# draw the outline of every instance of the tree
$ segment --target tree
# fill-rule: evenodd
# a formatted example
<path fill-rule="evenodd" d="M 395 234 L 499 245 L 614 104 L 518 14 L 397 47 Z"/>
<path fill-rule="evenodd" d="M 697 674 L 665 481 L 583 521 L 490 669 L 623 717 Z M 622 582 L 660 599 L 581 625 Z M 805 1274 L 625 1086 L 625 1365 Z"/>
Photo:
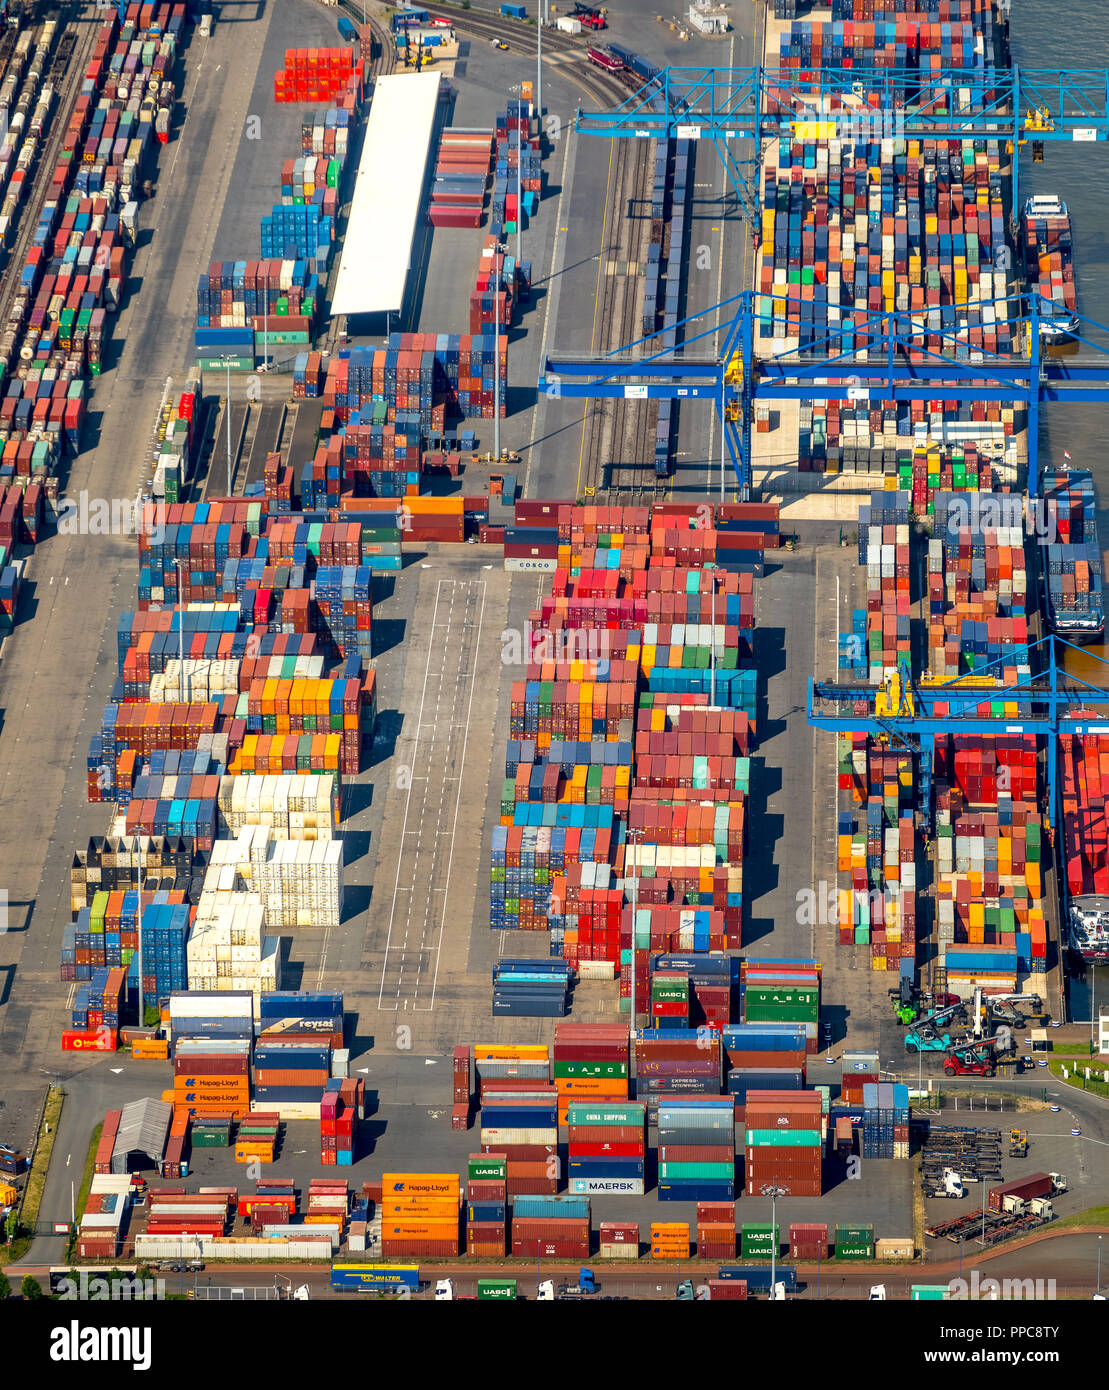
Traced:
<path fill-rule="evenodd" d="M 154 1005 L 148 1005 L 144 1012 L 144 1026 L 150 1028 L 157 1028 L 161 1022 L 161 1014 L 159 1009 Z"/>
<path fill-rule="evenodd" d="M 43 1298 L 43 1291 L 37 1279 L 33 1276 L 28 1274 L 23 1279 L 21 1285 L 21 1295 L 24 1300 L 37 1300 Z"/>
<path fill-rule="evenodd" d="M 5 1223 L 5 1231 L 7 1239 L 10 1242 L 16 1239 L 19 1234 L 20 1224 L 16 1214 L 14 1211 L 9 1214 Z"/>
<path fill-rule="evenodd" d="M 11 1293 L 11 1289 L 10 1282 L 4 1273 L 0 1270 L 0 1302 L 10 1297 Z"/>

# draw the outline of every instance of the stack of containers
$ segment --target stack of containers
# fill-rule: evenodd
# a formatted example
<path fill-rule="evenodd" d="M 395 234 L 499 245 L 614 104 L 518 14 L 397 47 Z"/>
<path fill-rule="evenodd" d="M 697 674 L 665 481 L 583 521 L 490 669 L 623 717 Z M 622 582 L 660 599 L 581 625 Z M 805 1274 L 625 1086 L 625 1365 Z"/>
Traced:
<path fill-rule="evenodd" d="M 862 1106 L 865 1085 L 877 1083 L 879 1079 L 879 1060 L 877 1051 L 850 1049 L 841 1053 L 841 1099 L 846 1103 L 857 1106 Z"/>
<path fill-rule="evenodd" d="M 77 1227 L 76 1242 L 77 1255 L 84 1260 L 114 1259 L 119 1253 L 124 1219 L 129 1209 L 131 1186 L 130 1174 L 104 1175 L 98 1173 L 93 1175 L 84 1210 Z"/>
<path fill-rule="evenodd" d="M 815 1091 L 751 1091 L 747 1092 L 745 1107 L 746 1144 L 745 1183 L 748 1195 L 756 1195 L 768 1182 L 777 1185 L 791 1195 L 819 1197 L 822 1193 L 821 1164 L 823 1148 L 821 1095 Z"/>
<path fill-rule="evenodd" d="M 558 1149 L 557 1095 L 549 1084 L 510 1080 L 482 1082 L 480 1140 L 483 1151 L 505 1155 L 509 1161 L 507 1195 L 512 1198 L 519 1194 L 552 1193 L 557 1191 L 559 1174 Z"/>
<path fill-rule="evenodd" d="M 657 1222 L 651 1224 L 650 1237 L 650 1253 L 652 1258 L 669 1260 L 688 1261 L 691 1254 L 690 1232 L 688 1223 L 663 1223 Z"/>
<path fill-rule="evenodd" d="M 504 1154 L 508 1161 L 506 1176 L 508 1198 L 520 1193 L 553 1193 L 558 1191 L 558 1094 L 549 1082 L 549 1058 L 546 1046 L 474 1044 L 474 1061 L 482 1107 L 480 1144 L 484 1153 Z M 485 1097 L 496 1095 L 501 1104 L 492 1107 L 503 1115 L 517 1112 L 527 1109 L 526 1123 L 508 1128 L 511 1139 L 503 1139 L 496 1126 L 486 1126 Z"/>
<path fill-rule="evenodd" d="M 122 1021 L 127 975 L 126 968 L 118 967 L 93 969 L 90 982 L 78 986 L 71 1014 L 71 1028 L 80 1031 L 104 1027 L 114 1034 L 118 1031 Z"/>
<path fill-rule="evenodd" d="M 333 778 L 318 774 L 298 774 L 269 776 L 264 775 L 228 776 L 220 779 L 217 800 L 220 832 L 234 838 L 245 825 L 264 825 L 279 838 L 311 840 L 331 838 L 340 818 L 339 801 Z"/>
<path fill-rule="evenodd" d="M 834 1229 L 834 1251 L 836 1259 L 870 1260 L 874 1258 L 874 1229 L 872 1225 L 837 1224 Z"/>
<path fill-rule="evenodd" d="M 870 944 L 872 969 L 891 970 L 900 959 L 915 957 L 915 812 L 912 759 L 896 751 L 880 748 L 864 736 L 853 740 L 850 752 L 841 745 L 840 782 L 851 788 L 853 804 L 866 808 L 857 825 L 853 812 L 840 812 L 837 866 L 850 875 L 850 890 L 840 890 L 838 908 L 840 944 Z"/>
<path fill-rule="evenodd" d="M 508 1158 L 502 1154 L 471 1154 L 468 1159 L 466 1253 L 471 1256 L 492 1256 L 503 1259 L 507 1243 L 507 1176 Z"/>
<path fill-rule="evenodd" d="M 807 1052 L 806 1028 L 804 1024 L 748 1023 L 733 1025 L 723 1029 L 722 1038 L 726 1061 L 726 1082 L 728 1093 L 733 1096 L 737 1105 L 743 1105 L 749 1090 L 800 1090 L 804 1087 Z"/>
<path fill-rule="evenodd" d="M 819 1262 L 827 1259 L 829 1255 L 828 1227 L 826 1223 L 792 1223 L 789 1227 L 789 1258 L 794 1261 Z"/>
<path fill-rule="evenodd" d="M 590 1253 L 591 1218 L 589 1197 L 581 1196 L 519 1196 L 512 1202 L 511 1253 L 515 1258 L 549 1259 L 553 1258 L 586 1259 Z"/>
<path fill-rule="evenodd" d="M 349 1190 L 346 1180 L 326 1178 L 314 1178 L 310 1181 L 304 1217 L 304 1224 L 337 1228 L 341 1240 L 350 1203 Z"/>
<path fill-rule="evenodd" d="M 452 1129 L 465 1129 L 469 1128 L 470 1102 L 472 1092 L 471 1055 L 469 1045 L 459 1045 L 454 1048 L 452 1063 Z"/>
<path fill-rule="evenodd" d="M 300 991 L 275 992 L 263 994 L 260 1004 L 258 1032 L 260 1042 L 267 1043 L 284 1041 L 329 1043 L 333 1050 L 343 1048 L 343 994 Z"/>
<path fill-rule="evenodd" d="M 451 128 L 442 131 L 428 210 L 428 221 L 431 226 L 460 227 L 477 227 L 481 225 L 485 195 L 492 166 L 494 136 L 492 131 Z"/>
<path fill-rule="evenodd" d="M 968 672 L 983 673 L 1000 683 L 1027 663 L 1028 622 L 1027 611 L 1028 585 L 1024 546 L 1024 528 L 1018 499 L 1009 494 L 981 494 L 971 508 L 964 497 L 941 493 L 935 497 L 936 537 L 928 544 L 929 660 L 931 674 L 946 681 Z"/>
<path fill-rule="evenodd" d="M 723 1028 L 731 1020 L 733 963 L 735 958 L 716 954 L 697 954 L 689 956 L 666 954 L 651 957 L 652 1001 L 654 997 L 654 981 L 660 974 L 683 977 L 689 983 L 689 1025 L 694 1028 L 710 1027 Z M 672 1023 L 664 1026 L 674 1027 Z"/>
<path fill-rule="evenodd" d="M 280 938 L 263 936 L 266 915 L 262 902 L 248 894 L 217 891 L 216 885 L 223 881 L 217 866 L 215 872 L 210 868 L 205 877 L 196 922 L 187 944 L 188 988 L 201 991 L 222 990 L 249 990 L 254 998 L 256 1012 L 263 993 L 279 987 Z"/>
<path fill-rule="evenodd" d="M 361 410 L 379 397 L 386 407 L 385 420 L 394 421 L 397 411 L 417 411 L 424 433 L 444 427 L 446 412 L 466 418 L 492 418 L 497 370 L 501 380 L 501 412 L 505 413 L 505 388 L 507 380 L 507 334 L 500 335 L 499 354 L 495 335 L 393 333 L 384 349 L 352 348 L 348 357 L 329 359 L 323 393 L 324 408 L 335 409 L 337 422 L 344 424 L 352 410 Z"/>
<path fill-rule="evenodd" d="M 357 1098 L 360 1082 L 352 1078 L 328 1078 L 320 1105 L 321 1162 L 326 1166 L 353 1166 L 354 1158 L 358 1109 Z"/>
<path fill-rule="evenodd" d="M 911 658 L 910 629 L 910 495 L 903 492 L 871 493 L 870 505 L 861 507 L 859 514 L 859 562 L 867 567 L 867 642 L 869 677 L 872 681 L 880 680 L 887 669 Z"/>
<path fill-rule="evenodd" d="M 697 1202 L 697 1254 L 699 1258 L 717 1261 L 731 1262 L 736 1256 L 736 1227 L 734 1202 Z"/>
<path fill-rule="evenodd" d="M 236 1188 L 208 1188 L 189 1195 L 179 1188 L 151 1189 L 148 1200 L 146 1233 L 147 1237 L 189 1236 L 197 1241 L 222 1238 L 229 1220 L 232 1216 L 238 1196 Z"/>
<path fill-rule="evenodd" d="M 234 1149 L 234 1155 L 236 1163 L 274 1163 L 279 1140 L 280 1118 L 276 1113 L 253 1111 L 239 1122 Z"/>
<path fill-rule="evenodd" d="M 174 1050 L 174 1108 L 186 1110 L 192 1119 L 245 1114 L 250 1108 L 250 1066 L 254 1030 L 252 995 L 248 992 L 204 992 L 174 991 L 169 998 L 169 1027 Z M 206 1056 L 205 1071 L 193 1071 Z"/>
<path fill-rule="evenodd" d="M 658 1102 L 658 1195 L 660 1201 L 733 1201 L 735 1193 L 735 1127 L 734 1104 L 730 1098 L 721 1099 L 669 1097 Z"/>
<path fill-rule="evenodd" d="M 256 1044 L 254 1055 L 254 1100 L 268 1109 L 282 1110 L 286 1106 L 292 1107 L 289 1116 L 297 1116 L 318 1111 L 322 1094 L 330 1081 L 332 1072 L 332 1053 L 330 1042 L 326 1040 L 292 1043 L 281 1040 L 259 1038 Z"/>
<path fill-rule="evenodd" d="M 781 1257 L 781 1232 L 778 1224 L 744 1222 L 740 1229 L 740 1251 L 742 1259 L 768 1259 Z"/>
<path fill-rule="evenodd" d="M 602 1259 L 615 1259 L 634 1260 L 639 1258 L 639 1227 L 637 1222 L 600 1222 L 598 1229 L 598 1253 Z"/>
<path fill-rule="evenodd" d="M 118 1132 L 122 1114 L 120 1110 L 109 1109 L 106 1113 L 102 1126 L 101 1133 L 94 1159 L 94 1166 L 93 1170 L 95 1174 L 110 1174 L 112 1156 L 116 1137 Z"/>
<path fill-rule="evenodd" d="M 720 1041 L 718 1035 L 675 1030 L 648 1029 L 638 1031 L 635 1036 L 635 1061 L 636 1093 L 638 1098 L 647 1100 L 679 1093 L 707 1096 L 720 1096 L 722 1075 Z"/>
<path fill-rule="evenodd" d="M 284 58 L 284 66 L 274 73 L 274 98 L 275 102 L 328 101 L 344 87 L 353 75 L 361 81 L 361 62 L 356 60 L 353 48 L 286 48 Z"/>
<path fill-rule="evenodd" d="M 237 1205 L 237 1215 L 245 1218 L 252 1227 L 261 1230 L 267 1225 L 287 1225 L 296 1211 L 296 1192 L 292 1184 L 284 1180 L 273 1178 L 258 1180 L 256 1192 L 253 1196 L 240 1196 Z"/>
<path fill-rule="evenodd" d="M 560 1022 L 555 1025 L 552 1054 L 554 1083 L 558 1097 L 558 1123 L 565 1126 L 571 1105 L 575 1102 L 603 1105 L 610 1102 L 621 1104 L 626 1101 L 629 1094 L 629 1038 L 627 1029 L 619 1024 L 588 1024 Z"/>
<path fill-rule="evenodd" d="M 567 962 L 559 960 L 510 959 L 506 958 L 495 963 L 492 968 L 493 985 L 492 1012 L 494 1016 L 560 1017 L 567 1013 L 571 980 L 571 969 Z"/>
<path fill-rule="evenodd" d="M 167 391 L 157 422 L 154 441 L 154 473 L 152 491 L 154 497 L 172 505 L 179 501 L 181 492 L 192 476 L 199 433 L 193 426 L 201 390 L 200 377 L 191 377 L 178 387 Z"/>
<path fill-rule="evenodd" d="M 909 1158 L 909 1123 L 910 1115 L 907 1085 L 888 1083 L 874 1083 L 863 1086 L 864 1116 L 862 1134 L 862 1158 Z"/>
<path fill-rule="evenodd" d="M 985 785 L 997 782 L 997 777 L 973 777 L 967 782 L 979 805 L 974 807 L 959 787 L 937 781 L 936 802 L 937 927 L 940 958 L 944 960 L 953 948 L 964 968 L 985 964 L 966 955 L 979 946 L 999 948 L 1013 957 L 1012 970 L 1042 974 L 1046 957 L 1046 921 L 1043 900 L 1043 852 L 1040 813 L 1035 794 L 1036 768 L 1006 770 L 1006 778 L 1028 776 L 1032 784 L 1024 801 L 1009 791 L 995 791 L 992 807 L 985 797 Z M 951 767 L 941 756 L 937 761 L 941 775 Z M 1008 749 L 1008 753 L 1023 759 L 1021 749 Z M 952 992 L 963 994 L 964 989 L 949 983 Z M 1010 967 L 1003 970 L 1009 990 Z"/>
<path fill-rule="evenodd" d="M 445 1256 L 456 1257 L 459 1252 L 459 1231 L 461 1200 L 460 1180 L 458 1174 L 386 1173 L 382 1177 L 381 1230 L 382 1255 L 384 1259 Z"/>
<path fill-rule="evenodd" d="M 371 575 L 369 566 L 322 566 L 317 569 L 314 585 L 315 602 L 320 621 L 320 631 L 336 656 L 344 658 L 356 652 L 367 668 L 373 656 Z"/>
<path fill-rule="evenodd" d="M 592 1101 L 570 1104 L 567 1114 L 569 1191 L 573 1194 L 643 1195 L 645 1172 L 645 1103 Z"/>
<path fill-rule="evenodd" d="M 0 343 L 3 364 L 19 364 L 18 379 L 4 372 L 0 426 L 5 434 L 4 464 L 23 480 L 32 478 L 50 500 L 58 497 L 57 469 L 64 449 L 76 453 L 85 411 L 85 373 L 99 374 L 110 315 L 118 308 L 133 229 L 132 195 L 149 170 L 155 143 L 168 138 L 169 112 L 176 99 L 178 41 L 185 28 L 185 13 L 166 5 L 133 11 L 123 23 L 115 12 L 97 29 L 79 92 L 76 87 L 61 118 L 63 140 L 23 263 L 14 276 L 15 292 Z M 16 94 L 22 61 L 14 54 L 4 101 L 30 123 L 18 159 L 34 161 L 47 112 L 47 87 L 33 104 L 29 84 Z M 25 31 L 35 50 L 26 80 L 36 83 L 49 60 L 58 22 L 53 20 Z M 0 212 L 6 236 L 12 231 L 16 209 L 9 196 Z"/>
<path fill-rule="evenodd" d="M 250 1082 L 251 1042 L 249 1037 L 175 1037 L 173 1063 L 174 1081 L 171 1095 L 175 1113 L 183 1113 L 195 1119 L 212 1115 L 243 1116 L 249 1111 L 251 1096 Z"/>
<path fill-rule="evenodd" d="M 759 960 L 745 960 L 741 966 L 742 1004 L 743 1021 L 748 1024 L 765 1024 L 784 1023 L 804 1027 L 805 1051 L 811 1056 L 819 1050 L 818 1028 L 819 1024 L 821 966 L 814 960 L 780 958 Z"/>
<path fill-rule="evenodd" d="M 270 827 L 244 826 L 233 841 L 216 841 L 205 881 L 206 890 L 210 879 L 214 887 L 227 879 L 226 869 L 238 874 L 264 907 L 267 927 L 340 926 L 343 898 L 342 842 L 338 840 L 295 841 L 275 838 Z"/>

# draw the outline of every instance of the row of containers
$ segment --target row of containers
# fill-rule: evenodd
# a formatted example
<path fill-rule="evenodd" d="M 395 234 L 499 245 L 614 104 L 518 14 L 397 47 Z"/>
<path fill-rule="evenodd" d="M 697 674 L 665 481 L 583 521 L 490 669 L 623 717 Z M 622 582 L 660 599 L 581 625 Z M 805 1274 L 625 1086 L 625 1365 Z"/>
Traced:
<path fill-rule="evenodd" d="M 240 1139 L 261 1113 L 276 1120 L 313 1119 L 319 1121 L 323 1162 L 350 1167 L 356 1149 L 357 1123 L 364 1115 L 364 1081 L 349 1076 L 349 1051 L 343 1047 L 342 995 L 268 990 L 257 997 L 249 990 L 170 989 L 165 1004 L 157 1008 L 159 1037 L 153 1027 L 121 1026 L 127 999 L 136 1000 L 137 990 L 125 990 L 127 971 L 119 967 L 107 972 L 108 988 L 83 986 L 72 1022 L 85 1030 L 92 1026 L 131 1047 L 133 1055 L 168 1062 L 173 1085 L 162 1093 L 161 1101 L 171 1108 L 174 1125 L 184 1121 L 192 1130 L 175 1130 L 183 1139 L 173 1160 L 185 1176 L 190 1143 L 196 1147 L 229 1147 L 232 1127 L 238 1126 Z M 278 1145 L 277 1129 L 273 1123 L 241 1160 L 273 1161 Z M 115 1135 L 106 1124 L 101 1149 Z"/>
<path fill-rule="evenodd" d="M 642 1195 L 653 1178 L 660 1200 L 731 1200 L 736 1193 L 736 1125 L 742 1129 L 745 1182 L 750 1193 L 773 1181 L 800 1195 L 821 1195 L 825 1155 L 846 1159 L 857 1149 L 871 1157 L 909 1157 L 908 1100 L 905 1088 L 879 1087 L 876 1055 L 844 1054 L 839 1104 L 832 1104 L 829 1084 L 806 1089 L 806 1060 L 819 1046 L 805 1022 L 751 1022 L 695 1032 L 643 1029 L 632 1040 L 617 1025 L 556 1023 L 554 1044 L 459 1046 L 453 1058 L 452 1127 L 466 1130 L 475 1097 L 482 1150 L 507 1154 L 509 1195 L 559 1192 L 565 1178 L 573 1195 L 615 1194 Z M 756 1014 L 792 1013 L 795 1019 L 818 1015 L 819 968 L 807 962 L 762 962 L 742 984 Z M 648 1168 L 647 1125 L 657 1129 L 657 1161 Z"/>
<path fill-rule="evenodd" d="M 513 684 L 500 826 L 494 829 L 491 870 L 491 927 L 549 931 L 552 953 L 592 978 L 620 978 L 621 1008 L 630 1010 L 634 951 L 638 1010 L 662 1026 L 688 1027 L 703 1014 L 728 1022 L 727 1002 L 712 997 L 713 983 L 657 980 L 652 1000 L 648 953 L 721 951 L 741 944 L 742 866 L 756 674 L 750 662 L 754 621 L 753 576 L 740 560 L 730 569 L 723 547 L 736 538 L 761 549 L 729 552 L 750 556 L 777 539 L 777 513 L 772 507 L 720 508 L 714 529 L 704 530 L 685 508 L 579 508 L 564 504 L 519 502 L 515 528 L 505 531 L 506 566 L 518 551 L 521 565 L 545 563 L 555 569 L 552 593 L 531 616 L 524 679 Z"/>
<path fill-rule="evenodd" d="M 521 219 L 525 228 L 537 209 L 542 187 L 541 158 L 537 130 L 529 102 L 511 98 L 502 112 L 498 112 L 495 131 L 452 127 L 441 132 L 427 215 L 432 227 L 479 227 L 483 222 L 486 194 L 490 194 L 490 216 L 504 235 L 514 234 Z"/>
<path fill-rule="evenodd" d="M 140 187 L 154 165 L 156 145 L 166 142 L 180 82 L 179 55 L 185 36 L 184 4 L 132 5 L 111 12 L 100 24 L 82 78 L 64 105 L 53 112 L 54 86 L 46 71 L 61 55 L 69 27 L 56 17 L 32 23 L 16 36 L 5 74 L 6 108 L 19 116 L 0 145 L 0 242 L 10 248 L 20 227 L 30 219 L 31 239 L 22 263 L 12 269 L 14 293 L 0 341 L 0 545 L 35 544 L 45 508 L 56 513 L 64 460 L 79 453 L 90 378 L 100 372 L 112 319 L 118 310 L 137 231 Z M 64 135 L 51 172 L 41 170 L 42 198 L 33 203 L 31 171 L 60 124 Z M 0 628 L 14 617 L 19 575 L 9 565 L 0 570 Z"/>
<path fill-rule="evenodd" d="M 794 1223 L 785 1231 L 768 1223 L 738 1222 L 733 1200 L 698 1201 L 695 1222 L 657 1222 L 651 1224 L 645 1239 L 638 1221 L 603 1221 L 593 1228 L 590 1197 L 583 1195 L 511 1195 L 506 1174 L 509 1162 L 505 1155 L 483 1151 L 468 1158 L 465 1191 L 460 1175 L 453 1173 L 386 1173 L 380 1183 L 380 1241 L 384 1259 L 443 1258 L 465 1255 L 489 1258 L 584 1259 L 595 1253 L 606 1259 L 635 1260 L 644 1256 L 664 1260 L 762 1260 L 785 1255 L 797 1261 L 899 1259 L 913 1258 L 913 1240 L 905 1237 L 876 1237 L 872 1224 Z"/>
<path fill-rule="evenodd" d="M 923 558 L 927 677 L 936 683 L 971 679 L 982 693 L 983 710 L 1015 721 L 1030 708 L 1027 701 L 990 699 L 990 690 L 1029 680 L 1029 627 L 1033 616 L 1025 545 L 1026 525 L 1020 499 L 1008 493 L 979 492 L 971 503 L 965 495 L 939 491 L 933 497 L 933 533 L 921 549 L 909 537 L 910 495 L 901 491 L 875 495 L 860 524 L 860 552 L 867 565 L 866 629 L 841 638 L 841 650 L 873 681 L 897 665 L 911 672 L 917 634 L 907 614 L 908 576 Z M 977 986 L 1006 993 L 1024 987 L 1043 995 L 1048 954 L 1043 869 L 1046 853 L 1036 737 L 1000 732 L 996 735 L 937 735 L 931 742 L 927 778 L 932 785 L 938 962 L 947 969 L 947 990 L 965 997 Z M 840 735 L 838 771 L 841 800 L 837 864 L 850 883 L 839 895 L 839 933 L 842 944 L 870 945 L 872 967 L 893 972 L 917 958 L 916 902 L 917 772 L 911 757 L 857 735 Z"/>
<path fill-rule="evenodd" d="M 212 262 L 198 281 L 194 346 L 199 366 L 253 370 L 258 355 L 287 357 L 289 347 L 311 344 L 322 287 L 326 283 L 335 242 L 345 164 L 362 105 L 361 67 L 349 49 L 333 50 L 288 50 L 291 55 L 325 54 L 323 69 L 313 64 L 311 86 L 316 95 L 308 98 L 308 67 L 295 69 L 274 100 L 319 100 L 330 105 L 303 119 L 300 154 L 285 160 L 280 171 L 280 197 L 261 220 L 258 259 Z M 330 54 L 346 55 L 332 64 Z"/>

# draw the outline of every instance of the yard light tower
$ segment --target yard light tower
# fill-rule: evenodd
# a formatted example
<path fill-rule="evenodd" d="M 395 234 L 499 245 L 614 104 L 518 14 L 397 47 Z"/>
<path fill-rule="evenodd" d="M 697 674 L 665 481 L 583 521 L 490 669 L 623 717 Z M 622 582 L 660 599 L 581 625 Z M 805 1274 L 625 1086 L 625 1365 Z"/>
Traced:
<path fill-rule="evenodd" d="M 780 1186 L 773 1184 L 768 1184 L 761 1187 L 760 1192 L 765 1196 L 769 1196 L 771 1201 L 771 1284 L 770 1293 L 773 1298 L 776 1281 L 776 1268 L 778 1249 L 776 1233 L 777 1229 L 776 1220 L 776 1201 L 778 1197 L 786 1195 L 786 1190 Z"/>

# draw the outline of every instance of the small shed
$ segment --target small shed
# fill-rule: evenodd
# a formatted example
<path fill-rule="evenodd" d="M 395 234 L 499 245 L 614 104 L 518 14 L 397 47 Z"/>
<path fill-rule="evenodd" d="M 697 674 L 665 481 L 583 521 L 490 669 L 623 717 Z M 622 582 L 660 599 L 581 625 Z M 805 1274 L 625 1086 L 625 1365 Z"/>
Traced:
<path fill-rule="evenodd" d="M 123 1108 L 111 1159 L 111 1173 L 124 1174 L 131 1171 L 135 1155 L 150 1161 L 136 1165 L 140 1167 L 152 1166 L 160 1171 L 165 1151 L 172 1119 L 172 1105 L 150 1097 L 127 1103 Z"/>

